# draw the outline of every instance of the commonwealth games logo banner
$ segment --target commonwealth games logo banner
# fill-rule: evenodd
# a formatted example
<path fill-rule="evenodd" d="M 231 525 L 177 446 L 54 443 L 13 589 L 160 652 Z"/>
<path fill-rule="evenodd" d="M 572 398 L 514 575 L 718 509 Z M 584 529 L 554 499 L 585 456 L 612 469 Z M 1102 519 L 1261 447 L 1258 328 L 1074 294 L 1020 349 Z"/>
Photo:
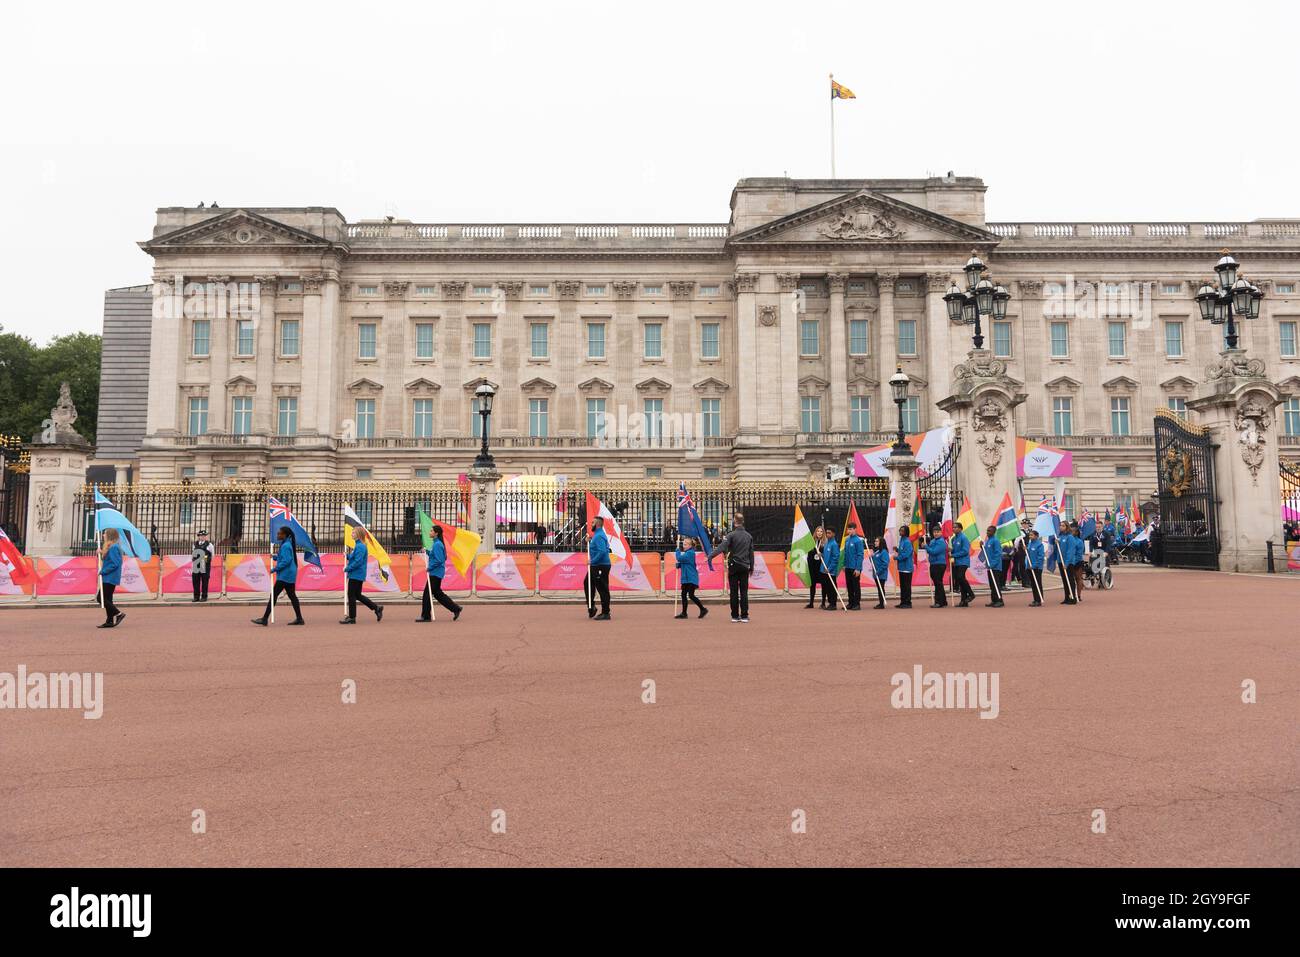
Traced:
<path fill-rule="evenodd" d="M 924 475 L 941 463 L 944 454 L 951 444 L 955 432 L 950 425 L 915 435 L 905 437 L 914 457 L 921 463 L 917 471 L 919 475 Z M 890 476 L 884 465 L 892 448 L 892 444 L 884 444 L 854 453 L 854 476 L 858 478 L 884 478 Z"/>
<path fill-rule="evenodd" d="M 1041 478 L 1074 477 L 1072 453 L 1021 437 L 1016 438 L 1017 478 Z"/>

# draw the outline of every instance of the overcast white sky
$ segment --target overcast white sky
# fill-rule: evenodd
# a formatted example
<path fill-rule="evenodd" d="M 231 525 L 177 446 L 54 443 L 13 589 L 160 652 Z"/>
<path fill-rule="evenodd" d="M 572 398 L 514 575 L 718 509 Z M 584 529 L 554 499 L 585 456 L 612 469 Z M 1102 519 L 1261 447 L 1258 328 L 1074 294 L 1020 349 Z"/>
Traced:
<path fill-rule="evenodd" d="M 1284 2 L 1078 3 L 948 2 L 436 3 L 9 3 L 0 11 L 0 280 L 0 325 L 41 340 L 71 331 L 100 331 L 103 289 L 149 281 L 150 262 L 135 244 L 150 235 L 156 207 L 168 205 L 328 205 L 354 220 L 392 214 L 422 222 L 563 221 L 726 221 L 730 188 L 740 176 L 828 176 L 828 71 L 859 97 L 836 105 L 840 177 L 974 175 L 985 178 L 990 220 L 1237 220 L 1300 215 L 1300 69 L 1300 12 Z M 1244 125 L 1251 132 L 1245 149 L 1231 133 Z"/>

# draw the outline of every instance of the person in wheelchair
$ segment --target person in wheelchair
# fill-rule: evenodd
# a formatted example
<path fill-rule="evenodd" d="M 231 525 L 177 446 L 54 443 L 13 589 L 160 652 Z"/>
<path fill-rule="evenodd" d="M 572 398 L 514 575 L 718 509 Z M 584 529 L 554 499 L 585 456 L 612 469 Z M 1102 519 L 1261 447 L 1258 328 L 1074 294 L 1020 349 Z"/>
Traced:
<path fill-rule="evenodd" d="M 1084 564 L 1085 581 L 1088 587 L 1092 588 L 1109 589 L 1113 588 L 1113 574 L 1109 567 L 1107 552 L 1101 548 L 1094 548 L 1089 557 L 1089 561 Z"/>

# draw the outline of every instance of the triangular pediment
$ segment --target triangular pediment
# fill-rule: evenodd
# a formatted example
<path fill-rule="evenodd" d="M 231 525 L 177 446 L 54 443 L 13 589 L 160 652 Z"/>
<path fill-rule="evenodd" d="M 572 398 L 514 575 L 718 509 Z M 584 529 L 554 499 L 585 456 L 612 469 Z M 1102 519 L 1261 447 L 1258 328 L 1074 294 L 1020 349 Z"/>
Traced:
<path fill-rule="evenodd" d="M 1300 376 L 1292 376 L 1278 383 L 1279 391 L 1286 395 L 1300 395 Z"/>
<path fill-rule="evenodd" d="M 520 391 L 554 391 L 556 387 L 555 383 L 540 377 L 535 377 L 519 385 Z"/>
<path fill-rule="evenodd" d="M 702 392 L 719 392 L 728 390 L 730 388 L 728 384 L 714 377 L 708 377 L 693 385 L 694 390 Z"/>
<path fill-rule="evenodd" d="M 1136 390 L 1140 384 L 1130 377 L 1121 375 L 1102 383 L 1103 390 Z"/>
<path fill-rule="evenodd" d="M 1050 391 L 1076 391 L 1080 388 L 1081 384 L 1078 380 L 1068 376 L 1063 375 L 1055 378 L 1045 383 L 1045 388 Z"/>
<path fill-rule="evenodd" d="M 441 387 L 440 384 L 424 377 L 420 377 L 408 382 L 404 386 L 405 390 L 413 392 L 418 391 L 439 391 Z"/>
<path fill-rule="evenodd" d="M 803 244 L 867 244 L 871 245 L 996 244 L 999 238 L 985 230 L 863 188 L 742 232 L 729 240 L 730 245 Z"/>
<path fill-rule="evenodd" d="M 827 380 L 815 375 L 808 375 L 798 379 L 798 384 L 800 388 L 817 389 L 826 389 L 830 384 Z"/>
<path fill-rule="evenodd" d="M 180 228 L 140 243 L 141 248 L 150 253 L 189 247 L 218 248 L 263 248 L 272 247 L 317 248 L 333 246 L 330 241 L 309 232 L 281 223 L 255 212 L 237 208 L 219 214 L 201 222 Z"/>
<path fill-rule="evenodd" d="M 642 392 L 654 390 L 661 391 L 668 391 L 672 388 L 671 384 L 657 377 L 651 377 L 636 384 L 635 389 Z"/>
<path fill-rule="evenodd" d="M 1176 376 L 1160 383 L 1162 389 L 1166 391 L 1174 391 L 1189 392 L 1194 390 L 1197 384 L 1192 380 L 1184 376 Z"/>
<path fill-rule="evenodd" d="M 499 384 L 491 381 L 485 377 L 478 377 L 464 383 L 462 388 L 471 393 L 477 390 L 478 387 L 485 384 L 491 386 L 493 390 L 499 392 L 500 388 Z"/>
<path fill-rule="evenodd" d="M 256 384 L 254 380 L 246 376 L 238 375 L 226 381 L 225 386 L 227 390 L 240 389 L 256 389 Z"/>
<path fill-rule="evenodd" d="M 348 392 L 375 392 L 382 391 L 383 385 L 368 378 L 362 377 L 352 382 L 346 387 Z"/>
<path fill-rule="evenodd" d="M 613 384 L 598 377 L 592 377 L 580 383 L 577 387 L 580 392 L 612 392 L 614 388 Z"/>

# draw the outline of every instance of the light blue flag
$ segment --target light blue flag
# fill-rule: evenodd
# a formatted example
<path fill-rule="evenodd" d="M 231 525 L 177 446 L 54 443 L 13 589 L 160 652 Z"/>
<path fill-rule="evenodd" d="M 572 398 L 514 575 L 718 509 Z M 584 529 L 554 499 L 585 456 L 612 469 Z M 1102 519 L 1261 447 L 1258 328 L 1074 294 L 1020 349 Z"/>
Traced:
<path fill-rule="evenodd" d="M 97 535 L 105 529 L 112 528 L 119 530 L 121 534 L 121 543 L 126 553 L 146 562 L 152 558 L 151 547 L 146 537 L 119 511 L 113 505 L 111 501 L 101 494 L 95 485 L 94 494 L 96 529 Z"/>

